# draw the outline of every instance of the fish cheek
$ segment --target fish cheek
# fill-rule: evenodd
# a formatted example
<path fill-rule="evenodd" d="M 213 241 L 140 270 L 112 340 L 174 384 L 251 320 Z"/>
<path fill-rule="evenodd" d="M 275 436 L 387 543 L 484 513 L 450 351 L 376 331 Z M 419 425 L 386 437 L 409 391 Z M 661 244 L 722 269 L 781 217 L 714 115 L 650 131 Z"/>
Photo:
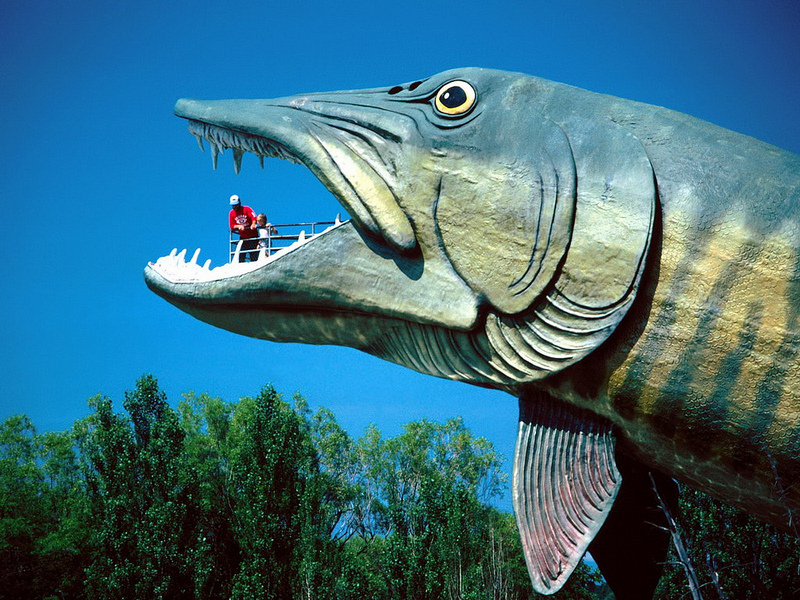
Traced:
<path fill-rule="evenodd" d="M 548 197 L 548 186 L 542 185 L 542 176 L 515 165 L 509 165 L 489 171 L 476 165 L 469 173 L 478 173 L 479 177 L 466 177 L 463 171 L 443 175 L 435 214 L 439 238 L 454 268 L 473 290 L 482 295 L 501 312 L 513 314 L 526 309 L 552 278 L 555 265 L 551 268 L 548 264 L 559 261 L 568 243 L 570 214 L 567 218 L 557 210 L 555 199 Z M 560 240 L 555 240 L 556 230 L 560 230 Z M 551 260 L 558 253 L 558 260 Z"/>
<path fill-rule="evenodd" d="M 561 127 L 535 110 L 520 105 L 516 110 L 498 110 L 484 115 L 480 127 L 470 130 L 461 147 L 468 150 L 456 163 L 453 155 L 440 163 L 441 182 L 435 213 L 440 240 L 454 268 L 473 290 L 483 296 L 501 313 L 516 314 L 528 309 L 553 280 L 570 243 L 576 200 L 576 171 L 569 140 Z"/>

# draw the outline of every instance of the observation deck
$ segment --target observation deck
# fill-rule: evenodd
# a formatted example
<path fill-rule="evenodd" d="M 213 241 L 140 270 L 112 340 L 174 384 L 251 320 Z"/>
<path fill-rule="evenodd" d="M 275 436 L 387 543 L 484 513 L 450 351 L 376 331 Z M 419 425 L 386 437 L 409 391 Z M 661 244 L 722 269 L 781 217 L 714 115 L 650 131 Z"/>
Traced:
<path fill-rule="evenodd" d="M 319 235 L 330 227 L 341 223 L 340 214 L 332 221 L 276 224 L 268 224 L 264 231 L 265 236 L 246 239 L 240 239 L 238 235 L 233 232 L 229 232 L 229 263 L 240 262 L 240 259 L 254 261 L 261 257 L 268 257 L 298 242 L 308 240 Z M 243 242 L 251 240 L 256 243 L 256 247 L 251 249 L 243 248 Z"/>

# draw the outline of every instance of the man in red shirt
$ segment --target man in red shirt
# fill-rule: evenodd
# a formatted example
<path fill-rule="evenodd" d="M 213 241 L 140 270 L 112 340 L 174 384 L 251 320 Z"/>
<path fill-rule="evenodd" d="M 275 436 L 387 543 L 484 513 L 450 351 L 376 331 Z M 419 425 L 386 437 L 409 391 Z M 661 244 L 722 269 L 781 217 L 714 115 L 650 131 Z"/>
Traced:
<path fill-rule="evenodd" d="M 231 232 L 237 233 L 242 241 L 241 250 L 239 254 L 239 262 L 245 262 L 246 257 L 252 262 L 257 260 L 258 256 L 257 248 L 258 242 L 257 222 L 255 212 L 248 206 L 243 206 L 238 195 L 232 195 L 230 198 L 231 209 L 229 213 L 229 225 Z"/>

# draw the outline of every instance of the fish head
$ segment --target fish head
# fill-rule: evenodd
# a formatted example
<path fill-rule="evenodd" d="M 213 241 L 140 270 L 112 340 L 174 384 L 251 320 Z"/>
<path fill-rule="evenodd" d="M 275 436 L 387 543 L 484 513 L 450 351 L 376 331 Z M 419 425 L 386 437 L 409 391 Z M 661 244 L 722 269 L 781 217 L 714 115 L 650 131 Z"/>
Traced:
<path fill-rule="evenodd" d="M 508 328 L 531 327 L 518 320 L 550 310 L 575 227 L 578 171 L 571 142 L 563 127 L 537 108 L 529 76 L 472 67 L 444 72 L 424 80 L 386 88 L 298 95 L 270 100 L 177 101 L 175 114 L 188 120 L 191 133 L 210 144 L 215 161 L 218 152 L 232 148 L 237 171 L 244 151 L 303 164 L 320 180 L 353 218 L 275 255 L 255 262 L 204 268 L 174 253 L 146 266 L 145 279 L 152 290 L 199 319 L 237 333 L 277 341 L 351 346 L 429 374 L 502 388 L 540 378 L 579 359 L 596 341 L 560 353 L 558 347 L 538 359 L 522 359 L 530 368 L 520 369 L 516 358 L 497 359 L 497 345 L 514 355 L 516 335 L 508 347 Z"/>

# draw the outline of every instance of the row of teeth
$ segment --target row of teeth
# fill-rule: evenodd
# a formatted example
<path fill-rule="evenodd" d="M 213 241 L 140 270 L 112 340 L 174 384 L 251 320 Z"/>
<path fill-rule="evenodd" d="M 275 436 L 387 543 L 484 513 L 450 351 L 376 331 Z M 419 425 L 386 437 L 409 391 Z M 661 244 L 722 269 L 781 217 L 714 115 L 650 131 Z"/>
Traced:
<path fill-rule="evenodd" d="M 258 251 L 258 260 L 251 262 L 239 262 L 241 247 L 241 240 L 230 262 L 212 269 L 210 259 L 206 260 L 201 267 L 198 263 L 200 248 L 195 251 L 190 260 L 186 261 L 187 249 L 180 251 L 173 249 L 169 255 L 160 258 L 150 265 L 164 277 L 174 282 L 204 282 L 217 280 L 249 272 L 266 265 L 295 250 L 309 241 L 341 225 L 338 214 L 334 224 L 318 234 L 308 235 L 302 230 L 296 242 L 269 255 L 265 249 Z M 188 125 L 190 133 L 195 136 L 201 151 L 205 152 L 204 140 L 208 141 L 211 149 L 213 169 L 217 168 L 219 155 L 229 148 L 233 150 L 234 169 L 237 174 L 241 171 L 242 158 L 245 152 L 251 152 L 257 156 L 263 169 L 265 157 L 283 159 L 295 164 L 301 162 L 294 154 L 277 142 L 260 137 L 236 132 L 203 122 L 190 120 Z"/>
<path fill-rule="evenodd" d="M 296 250 L 307 243 L 342 225 L 338 214 L 335 223 L 321 232 L 313 235 L 306 235 L 305 231 L 301 231 L 299 239 L 290 245 L 268 255 L 266 249 L 258 250 L 258 261 L 248 262 L 238 262 L 241 250 L 241 240 L 237 246 L 231 262 L 214 268 L 210 268 L 211 260 L 207 259 L 202 266 L 198 262 L 201 250 L 197 248 L 190 260 L 186 261 L 187 249 L 180 251 L 173 249 L 169 255 L 160 258 L 154 263 L 149 265 L 170 281 L 183 283 L 194 282 L 205 282 L 217 280 L 250 272 L 262 267 Z M 252 250 L 245 253 L 256 252 Z"/>
<path fill-rule="evenodd" d="M 210 124 L 189 120 L 189 130 L 195 137 L 201 150 L 205 152 L 203 140 L 208 140 L 211 150 L 213 167 L 216 171 L 219 156 L 229 147 L 233 150 L 234 169 L 237 174 L 241 171 L 242 158 L 245 152 L 251 152 L 258 157 L 261 166 L 263 170 L 265 157 L 283 159 L 296 164 L 301 162 L 296 156 L 278 142 L 260 137 L 236 132 Z"/>

